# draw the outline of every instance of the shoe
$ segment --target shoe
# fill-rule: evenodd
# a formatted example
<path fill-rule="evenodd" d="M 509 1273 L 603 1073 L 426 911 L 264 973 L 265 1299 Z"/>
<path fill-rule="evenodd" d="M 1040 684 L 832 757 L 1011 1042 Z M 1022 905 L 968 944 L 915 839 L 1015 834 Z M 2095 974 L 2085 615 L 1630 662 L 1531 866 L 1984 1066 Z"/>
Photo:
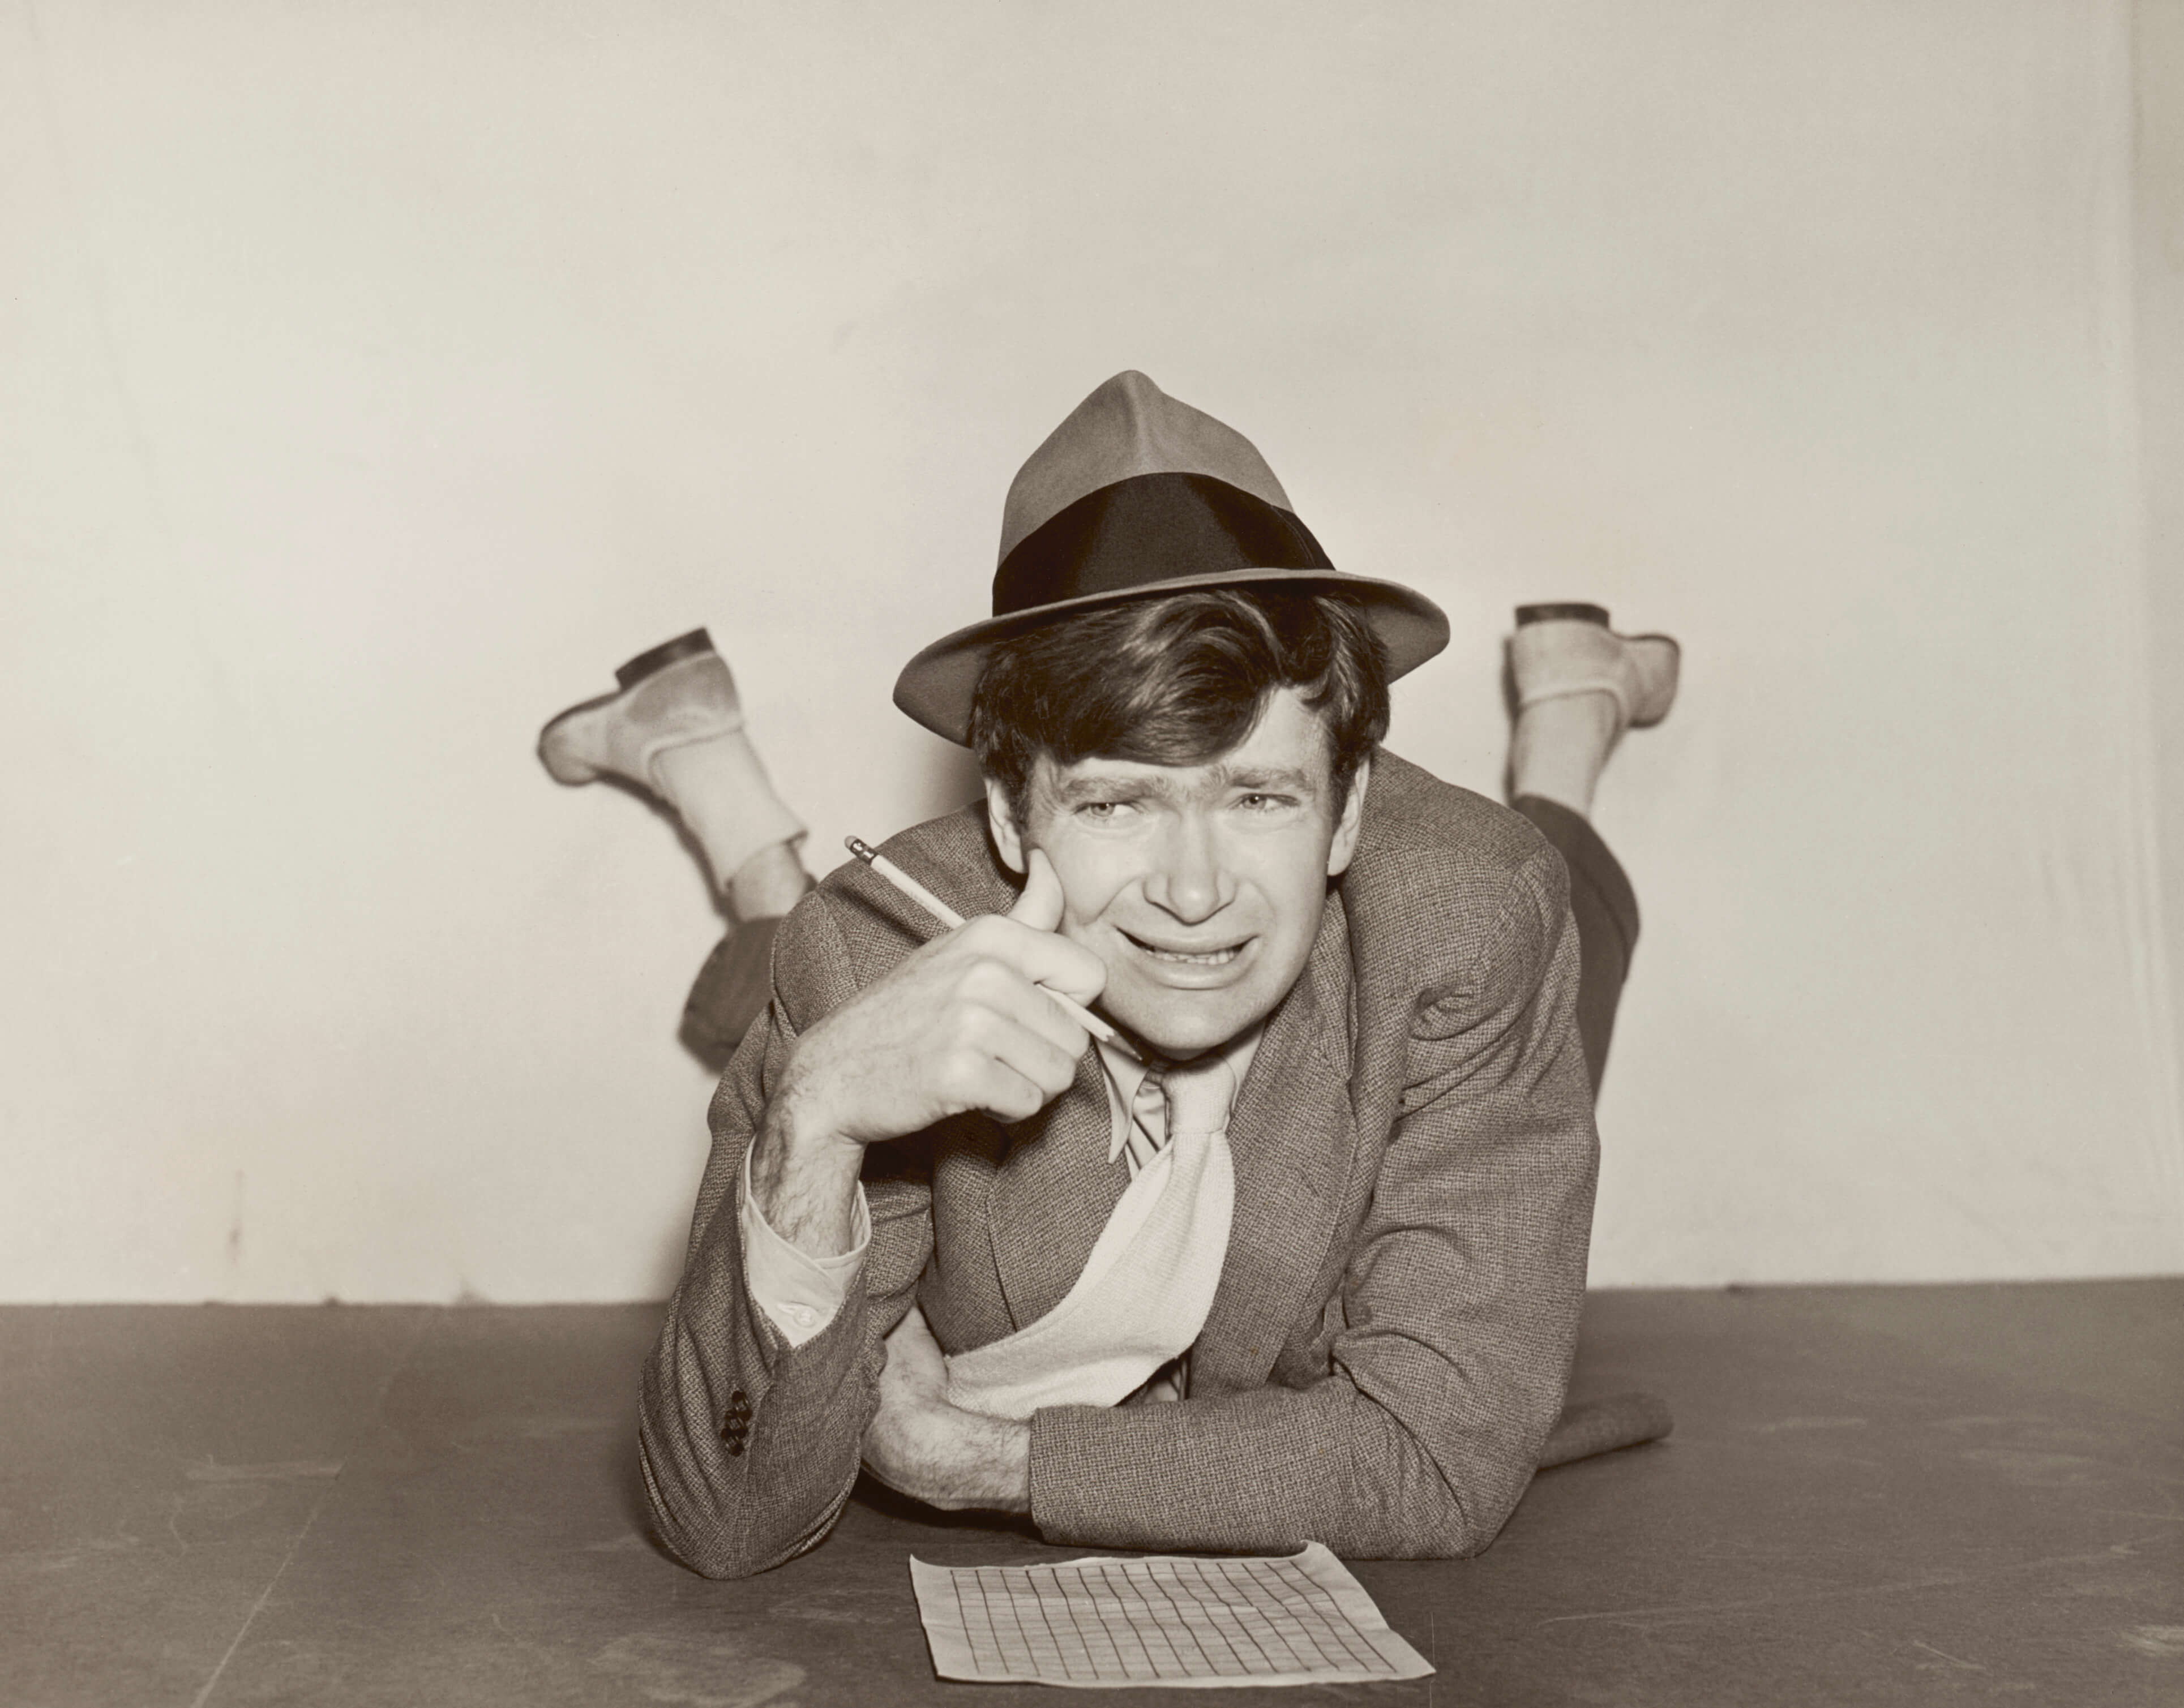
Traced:
<path fill-rule="evenodd" d="M 1566 603 L 1519 606 L 1516 611 L 1517 629 L 1508 645 L 1519 710 L 1539 701 L 1591 692 L 1606 692 L 1615 700 L 1626 727 L 1648 727 L 1666 717 L 1677 692 L 1680 665 L 1680 643 L 1664 634 L 1622 636 L 1612 631 L 1607 609 L 1593 604 Z"/>
<path fill-rule="evenodd" d="M 573 787 L 610 774 L 664 794 L 651 767 L 655 757 L 664 751 L 739 731 L 744 722 L 733 676 L 702 627 L 634 657 L 616 670 L 617 692 L 568 708 L 542 729 L 538 754 L 554 780 Z"/>

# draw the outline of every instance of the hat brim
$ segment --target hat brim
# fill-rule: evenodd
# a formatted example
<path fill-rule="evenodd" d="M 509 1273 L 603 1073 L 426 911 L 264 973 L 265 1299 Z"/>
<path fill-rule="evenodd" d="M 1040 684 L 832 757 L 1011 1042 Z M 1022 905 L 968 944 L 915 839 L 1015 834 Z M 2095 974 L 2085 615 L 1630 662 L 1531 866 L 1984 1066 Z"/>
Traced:
<path fill-rule="evenodd" d="M 1173 593 L 1214 588 L 1273 586 L 1285 591 L 1344 595 L 1357 602 L 1388 653 L 1390 680 L 1401 676 L 1445 649 L 1451 632 L 1446 615 L 1432 600 L 1400 584 L 1339 571 L 1270 568 L 1261 570 L 1229 570 L 1157 581 L 1060 601 L 969 625 L 923 648 L 904 668 L 894 689 L 894 704 L 918 724 L 957 744 L 967 746 L 972 698 L 989 654 L 993 646 L 1071 616 Z"/>

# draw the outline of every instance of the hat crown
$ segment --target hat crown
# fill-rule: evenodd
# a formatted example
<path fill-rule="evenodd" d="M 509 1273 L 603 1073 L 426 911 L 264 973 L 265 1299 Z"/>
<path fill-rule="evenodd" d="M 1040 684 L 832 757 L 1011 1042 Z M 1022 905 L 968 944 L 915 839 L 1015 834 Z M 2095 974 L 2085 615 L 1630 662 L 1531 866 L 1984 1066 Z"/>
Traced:
<path fill-rule="evenodd" d="M 1098 387 L 1072 411 L 1024 464 L 1011 484 L 1005 504 L 999 559 L 1004 561 L 1019 543 L 1068 506 L 1106 487 L 1144 475 L 1195 475 L 1219 480 L 1292 515 L 1290 500 L 1265 459 L 1245 436 L 1204 412 L 1170 397 L 1144 373 L 1133 370 L 1117 374 Z"/>
<path fill-rule="evenodd" d="M 1138 598 L 1173 593 L 1253 590 L 1340 594 L 1360 608 L 1385 649 L 1390 678 L 1407 672 L 1446 645 L 1447 619 L 1429 598 L 1395 583 L 1338 572 L 1251 441 L 1210 415 L 1168 397 L 1144 373 L 1128 370 L 1105 381 L 1079 403 L 1022 465 L 1007 494 L 989 618 L 941 637 L 911 659 L 896 682 L 894 703 L 919 723 L 952 741 L 967 743 L 977 686 L 991 648 L 1043 626 Z"/>

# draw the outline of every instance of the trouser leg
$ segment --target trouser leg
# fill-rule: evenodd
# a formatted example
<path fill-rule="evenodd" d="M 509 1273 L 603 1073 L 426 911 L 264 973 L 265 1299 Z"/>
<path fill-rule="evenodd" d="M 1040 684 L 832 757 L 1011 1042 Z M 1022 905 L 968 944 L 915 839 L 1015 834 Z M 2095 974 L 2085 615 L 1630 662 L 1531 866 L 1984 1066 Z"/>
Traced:
<path fill-rule="evenodd" d="M 1518 796 L 1513 804 L 1557 848 L 1569 872 L 1572 908 L 1580 942 L 1581 962 L 1577 1018 L 1584 1054 L 1596 1094 L 1601 1083 L 1624 978 L 1640 927 L 1635 893 L 1618 861 L 1585 816 L 1557 802 L 1536 796 Z M 1642 1393 L 1628 1393 L 1568 1405 L 1542 1449 L 1539 1462 L 1541 1469 L 1662 1438 L 1674 1427 L 1669 1409 L 1659 1398 Z"/>
<path fill-rule="evenodd" d="M 764 1009 L 771 994 L 771 955 L 780 918 L 759 917 L 735 924 L 716 946 L 701 968 L 687 999 L 682 1025 L 682 1040 L 708 1066 L 723 1070 L 749 1027 Z"/>
<path fill-rule="evenodd" d="M 1639 912 L 1634 889 L 1618 861 L 1587 819 L 1568 807 L 1539 796 L 1519 796 L 1513 807 L 1537 827 L 1562 855 L 1570 876 L 1572 907 L 1580 941 L 1581 965 L 1577 1018 L 1585 1055 L 1596 1094 L 1602 1082 L 1623 985 L 1639 932 Z"/>

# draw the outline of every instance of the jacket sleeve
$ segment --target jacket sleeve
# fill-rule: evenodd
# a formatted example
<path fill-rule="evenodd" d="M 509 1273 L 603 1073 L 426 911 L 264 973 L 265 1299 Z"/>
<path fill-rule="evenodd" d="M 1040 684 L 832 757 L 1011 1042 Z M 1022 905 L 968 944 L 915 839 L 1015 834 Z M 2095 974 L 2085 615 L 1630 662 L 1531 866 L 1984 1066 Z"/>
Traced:
<path fill-rule="evenodd" d="M 1325 1353 L 1308 1365 L 1278 1364 L 1276 1383 L 1250 1392 L 1122 1409 L 1059 1408 L 1036 1414 L 1031 1430 L 1032 1507 L 1036 1523 L 1055 1542 L 1131 1548 L 1281 1550 L 1315 1539 L 1352 1557 L 1447 1557 L 1475 1553 L 1492 1541 L 1523 1493 L 1563 1402 L 1581 1303 L 1598 1151 L 1590 1088 L 1574 1021 L 1578 949 L 1561 862 L 1544 848 L 1515 871 L 1469 965 L 1445 970 L 1418 997 L 1410 1023 L 1404 1090 L 1372 1196 L 1329 1309 Z"/>
<path fill-rule="evenodd" d="M 772 1001 L 739 1047 L 710 1105 L 711 1150 L 699 1189 L 684 1271 L 642 1376 L 638 1441 L 641 1466 L 660 1539 L 679 1561 L 709 1577 L 743 1577 L 779 1564 L 819 1542 L 838 1516 L 858 1474 L 863 1433 L 875 1412 L 885 1335 L 904 1315 L 932 1244 L 929 1189 L 900 1146 L 874 1147 L 866 1170 L 873 1231 L 862 1274 L 827 1328 L 793 1348 L 749 1291 L 740 1228 L 744 1159 L 800 1031 L 854 993 L 855 982 L 825 892 L 813 892 L 793 913 L 775 942 Z"/>

